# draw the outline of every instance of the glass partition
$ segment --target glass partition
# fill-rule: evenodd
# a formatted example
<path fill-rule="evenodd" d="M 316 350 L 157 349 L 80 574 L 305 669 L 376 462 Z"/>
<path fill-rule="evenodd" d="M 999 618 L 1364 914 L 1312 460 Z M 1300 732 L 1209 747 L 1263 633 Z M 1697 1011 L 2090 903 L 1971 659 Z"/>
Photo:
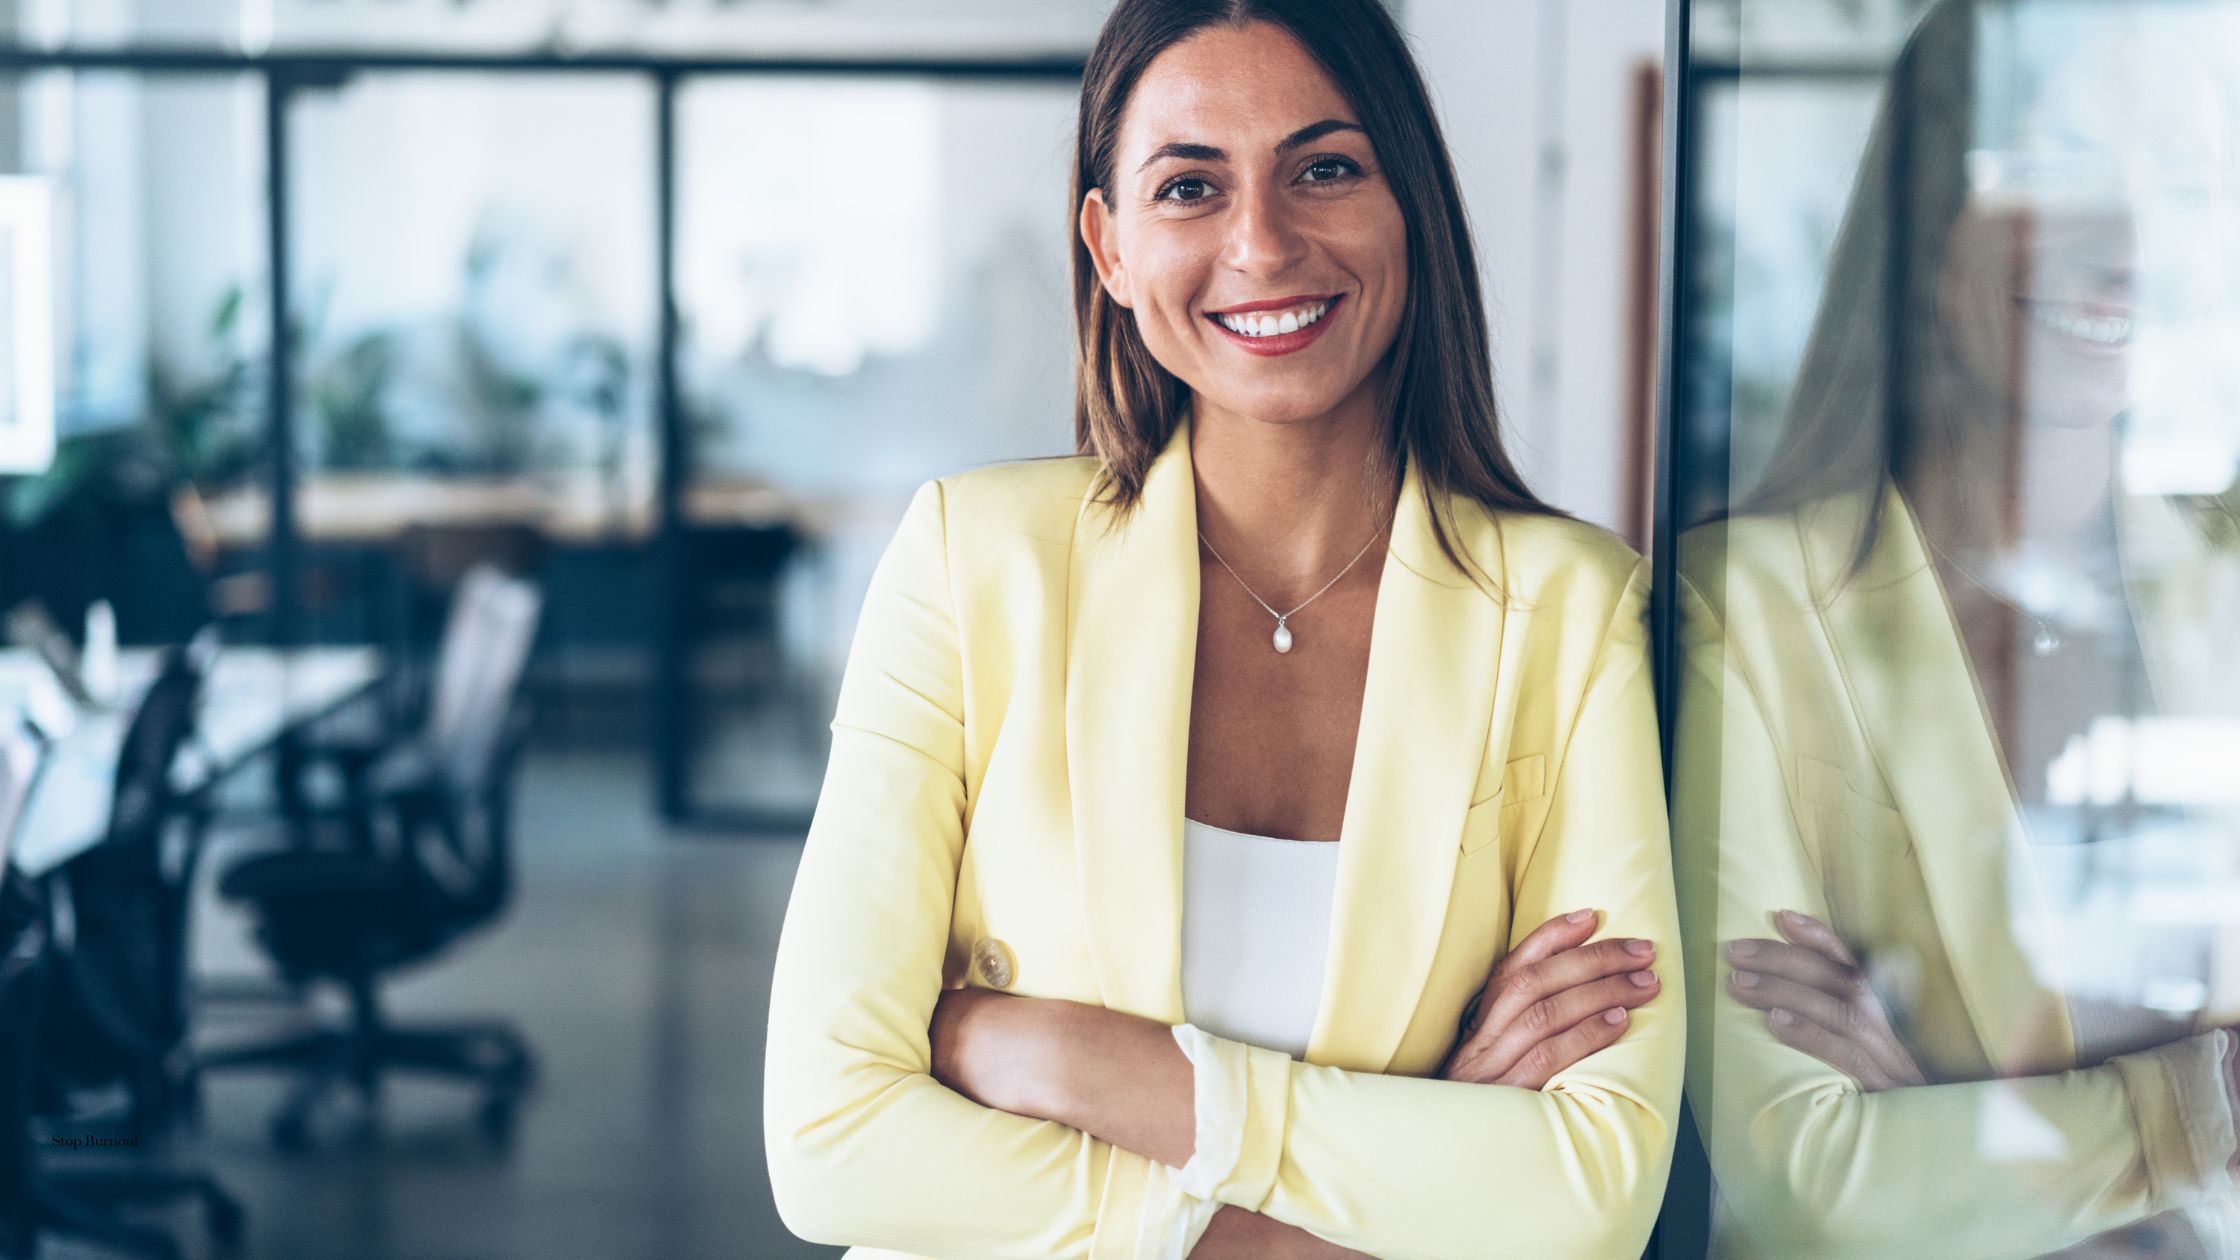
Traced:
<path fill-rule="evenodd" d="M 1072 452 L 1066 169 L 1076 90 L 1068 80 L 1026 86 L 904 80 L 706 78 L 686 82 L 678 105 L 680 385 L 688 425 L 682 591 L 689 791 L 697 810 L 780 826 L 806 823 L 820 781 L 834 691 L 869 573 L 918 483 L 980 462 Z"/>
<path fill-rule="evenodd" d="M 486 562 L 539 577 L 547 593 L 539 668 L 558 700 L 591 688 L 642 690 L 650 674 L 644 644 L 656 633 L 651 566 L 657 453 L 652 374 L 657 284 L 654 86 L 642 76 L 445 72 L 359 72 L 337 84 L 296 87 L 288 111 L 291 312 L 298 327 L 294 524 L 305 564 L 349 589 L 325 607 L 304 610 L 309 638 L 383 642 L 414 656 L 433 647 L 455 585 L 468 566 Z M 261 510 L 259 486 L 235 506 L 248 519 Z M 565 722 L 574 714 L 561 703 L 547 717 Z"/>
<path fill-rule="evenodd" d="M 0 75 L 0 178 L 13 190 L 0 224 L 0 266 L 10 298 L 0 312 L 0 389 L 12 395 L 34 373 L 56 430 L 51 456 L 0 481 L 0 612 L 35 606 L 75 637 L 93 603 L 109 602 L 126 643 L 179 642 L 213 618 L 238 637 L 257 638 L 271 602 L 259 572 L 269 535 L 256 524 L 221 546 L 208 506 L 264 475 L 269 467 L 265 381 L 270 359 L 261 132 L 264 98 L 259 79 L 241 74 L 154 79 L 118 73 L 50 71 Z M 45 279 L 43 309 L 29 309 L 14 281 L 35 262 Z"/>
<path fill-rule="evenodd" d="M 2216 1256 L 2236 1254 L 2234 1034 L 2240 1010 L 2240 366 L 2240 5 L 2226 0 L 1942 0 L 1927 6 L 1737 0 L 1693 4 L 1671 497 L 1677 542 L 1673 792 L 1692 1012 L 1690 1099 L 1715 1181 L 1710 1250 L 1721 1256 Z"/>

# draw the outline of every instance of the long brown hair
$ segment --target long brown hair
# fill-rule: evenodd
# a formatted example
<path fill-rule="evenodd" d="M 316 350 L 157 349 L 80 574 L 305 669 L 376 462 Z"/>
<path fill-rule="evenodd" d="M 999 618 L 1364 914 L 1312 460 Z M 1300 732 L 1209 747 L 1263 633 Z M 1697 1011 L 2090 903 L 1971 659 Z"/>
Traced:
<path fill-rule="evenodd" d="M 1883 502 L 1878 490 L 1886 480 L 1900 481 L 1916 461 L 1951 457 L 1960 444 L 1955 435 L 1935 428 L 1951 419 L 1923 413 L 1913 395 L 1940 324 L 1935 308 L 1935 283 L 1955 224 L 1964 210 L 1968 188 L 1965 164 L 1975 110 L 1976 0 L 1943 0 L 1924 16 L 1893 64 L 1830 261 L 1819 307 L 1780 434 L 1762 472 L 1735 508 L 1736 515 L 1789 512 L 1830 496 L 1860 495 L 1863 511 L 1849 549 L 1852 574 L 1864 565 L 1881 529 Z"/>
<path fill-rule="evenodd" d="M 1286 30 L 1314 57 L 1356 111 L 1408 226 L 1408 294 L 1379 405 L 1388 422 L 1375 473 L 1396 477 L 1403 455 L 1419 469 L 1440 547 L 1449 560 L 1465 571 L 1436 490 L 1466 495 L 1493 509 L 1561 515 L 1529 490 L 1503 445 L 1494 395 L 1487 320 L 1470 231 L 1447 148 L 1418 69 L 1391 17 L 1377 0 L 1121 0 L 1105 22 L 1087 63 L 1080 102 L 1069 226 L 1090 189 L 1110 188 L 1123 116 L 1134 87 L 1158 54 L 1207 27 L 1267 22 Z M 1110 300 L 1079 232 L 1073 231 L 1072 265 L 1076 342 L 1076 449 L 1099 458 L 1098 496 L 1123 518 L 1137 506 L 1149 467 L 1175 430 L 1189 401 L 1190 389 L 1152 357 L 1127 309 Z"/>

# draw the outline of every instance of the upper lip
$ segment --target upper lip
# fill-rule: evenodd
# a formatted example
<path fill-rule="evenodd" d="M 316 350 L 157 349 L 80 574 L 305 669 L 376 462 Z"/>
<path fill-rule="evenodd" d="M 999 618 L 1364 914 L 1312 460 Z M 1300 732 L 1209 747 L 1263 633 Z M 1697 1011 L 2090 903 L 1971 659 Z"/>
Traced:
<path fill-rule="evenodd" d="M 1267 310 L 1285 309 L 1333 299 L 1338 295 L 1324 294 L 1308 294 L 1253 302 L 1227 308 L 1207 311 L 1208 315 L 1238 315 Z"/>

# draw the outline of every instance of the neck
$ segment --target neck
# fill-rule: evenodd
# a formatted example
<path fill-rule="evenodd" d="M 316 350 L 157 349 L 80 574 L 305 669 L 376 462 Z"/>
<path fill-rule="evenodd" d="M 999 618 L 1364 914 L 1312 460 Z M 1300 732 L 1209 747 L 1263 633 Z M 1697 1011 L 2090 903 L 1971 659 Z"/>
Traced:
<path fill-rule="evenodd" d="M 1389 485 L 1376 473 L 1384 436 L 1370 390 L 1323 416 L 1305 420 L 1266 421 L 1210 407 L 1200 397 L 1192 404 L 1191 457 L 1195 472 L 1198 527 L 1209 543 L 1248 580 L 1267 583 L 1266 597 L 1309 593 L 1361 552 L 1379 530 L 1389 527 L 1397 500 L 1397 468 Z"/>
<path fill-rule="evenodd" d="M 2004 552 L 2063 554 L 2096 547 L 2116 485 L 2118 456 L 2115 420 L 2073 427 L 2039 421 L 2008 395 L 1951 386 L 1927 396 L 1940 429 L 1905 471 L 1906 491 L 1936 542 L 1957 553 Z"/>

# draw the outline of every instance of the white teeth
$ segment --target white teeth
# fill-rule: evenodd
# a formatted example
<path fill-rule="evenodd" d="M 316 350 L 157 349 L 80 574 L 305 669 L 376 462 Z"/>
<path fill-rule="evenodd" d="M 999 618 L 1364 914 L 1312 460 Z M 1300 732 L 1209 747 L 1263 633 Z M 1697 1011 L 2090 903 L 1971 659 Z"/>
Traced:
<path fill-rule="evenodd" d="M 1323 301 L 1290 311 L 1241 315 L 1216 315 L 1217 320 L 1226 328 L 1241 335 L 1256 337 L 1276 336 L 1295 332 L 1318 321 L 1329 309 L 1330 302 Z"/>
<path fill-rule="evenodd" d="M 2135 330 L 2135 320 L 2122 317 L 2093 317 L 2071 314 L 2058 307 L 2042 303 L 2031 303 L 2028 308 L 2033 321 L 2043 328 L 2097 345 L 2119 347 L 2130 344 Z"/>

